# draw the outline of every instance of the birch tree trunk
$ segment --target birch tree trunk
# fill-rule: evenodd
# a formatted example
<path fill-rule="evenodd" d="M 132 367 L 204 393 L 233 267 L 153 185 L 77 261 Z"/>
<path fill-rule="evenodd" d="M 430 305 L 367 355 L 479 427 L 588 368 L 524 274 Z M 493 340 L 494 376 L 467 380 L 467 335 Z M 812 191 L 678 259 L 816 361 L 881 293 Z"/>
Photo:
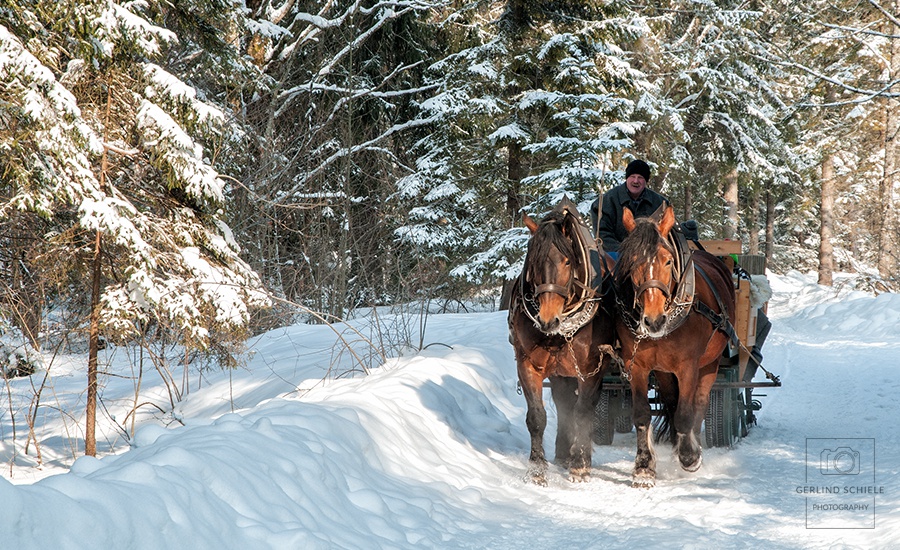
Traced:
<path fill-rule="evenodd" d="M 759 216 L 759 211 L 761 200 L 761 192 L 757 190 L 753 192 L 750 205 L 747 213 L 748 243 L 747 252 L 752 255 L 759 255 L 759 232 L 758 228 Z"/>
<path fill-rule="evenodd" d="M 738 173 L 736 168 L 732 168 L 725 177 L 724 187 L 725 215 L 723 227 L 723 237 L 726 239 L 734 239 L 738 232 Z"/>
<path fill-rule="evenodd" d="M 833 230 L 833 214 L 835 187 L 834 182 L 834 154 L 828 153 L 823 160 L 821 167 L 821 192 L 820 215 L 820 241 L 819 250 L 818 283 L 822 285 L 833 286 L 833 248 L 832 244 Z"/>
<path fill-rule="evenodd" d="M 774 254 L 774 236 L 775 214 L 775 201 L 774 194 L 771 188 L 772 182 L 766 184 L 765 200 L 766 204 L 765 237 L 766 247 L 765 246 L 766 266 L 771 265 Z"/>
<path fill-rule="evenodd" d="M 900 101 L 894 97 L 885 97 L 885 107 L 884 172 L 879 191 L 879 203 L 881 211 L 878 239 L 878 267 L 880 275 L 884 278 L 890 277 L 896 273 L 898 260 L 896 253 L 896 235 L 894 192 L 896 187 L 898 166 L 896 140 L 900 126 Z M 890 69 L 889 80 L 896 79 L 900 74 L 900 40 L 896 37 L 900 30 L 894 23 L 888 22 L 888 36 L 891 36 L 889 53 Z M 900 11 L 900 0 L 893 0 L 889 5 L 890 11 L 897 16 Z"/>

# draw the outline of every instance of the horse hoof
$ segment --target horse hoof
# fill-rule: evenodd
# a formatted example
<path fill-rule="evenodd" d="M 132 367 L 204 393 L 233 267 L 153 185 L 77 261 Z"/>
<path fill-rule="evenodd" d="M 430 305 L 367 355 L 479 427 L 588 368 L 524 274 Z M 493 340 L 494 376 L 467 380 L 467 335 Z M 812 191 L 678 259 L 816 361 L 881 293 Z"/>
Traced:
<path fill-rule="evenodd" d="M 655 473 L 648 471 L 643 471 L 633 473 L 632 487 L 648 489 L 654 487 L 656 482 Z"/>
<path fill-rule="evenodd" d="M 569 481 L 573 483 L 582 482 L 589 482 L 591 477 L 591 473 L 590 468 L 571 468 L 569 476 Z"/>
<path fill-rule="evenodd" d="M 539 486 L 545 487 L 548 485 L 546 477 L 546 473 L 545 469 L 530 469 L 526 477 L 526 481 L 530 481 L 532 483 Z"/>
<path fill-rule="evenodd" d="M 698 454 L 696 459 L 692 464 L 687 464 L 679 458 L 679 461 L 682 468 L 684 470 L 691 473 L 695 472 L 701 468 L 702 462 L 702 455 Z"/>
<path fill-rule="evenodd" d="M 543 487 L 547 487 L 548 483 L 545 476 L 542 474 L 536 474 L 531 476 L 531 482 L 539 486 Z"/>

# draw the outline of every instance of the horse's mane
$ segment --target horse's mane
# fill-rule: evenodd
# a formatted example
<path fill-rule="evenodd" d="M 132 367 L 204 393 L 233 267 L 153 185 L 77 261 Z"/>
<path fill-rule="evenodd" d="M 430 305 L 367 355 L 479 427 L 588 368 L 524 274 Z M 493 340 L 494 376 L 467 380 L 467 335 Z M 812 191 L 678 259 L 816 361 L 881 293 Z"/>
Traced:
<path fill-rule="evenodd" d="M 542 219 L 534 236 L 530 241 L 525 261 L 526 268 L 534 267 L 540 264 L 540 260 L 549 257 L 552 248 L 556 248 L 574 263 L 578 261 L 571 239 L 564 234 L 563 229 L 566 219 L 564 212 L 553 211 Z"/>
<path fill-rule="evenodd" d="M 619 247 L 619 256 L 616 267 L 616 284 L 620 286 L 629 282 L 631 275 L 638 266 L 648 264 L 655 258 L 661 237 L 658 232 L 654 223 L 647 219 L 637 219 L 635 229 L 624 238 Z"/>

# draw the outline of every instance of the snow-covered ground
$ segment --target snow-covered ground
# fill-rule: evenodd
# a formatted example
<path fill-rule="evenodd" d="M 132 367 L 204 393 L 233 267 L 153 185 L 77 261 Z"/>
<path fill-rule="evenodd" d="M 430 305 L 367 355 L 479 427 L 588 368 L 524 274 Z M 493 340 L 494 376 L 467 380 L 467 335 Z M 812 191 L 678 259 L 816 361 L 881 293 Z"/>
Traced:
<path fill-rule="evenodd" d="M 883 548 L 896 547 L 900 530 L 900 375 L 900 294 L 872 295 L 816 286 L 808 275 L 770 276 L 774 292 L 769 311 L 774 325 L 764 350 L 766 367 L 782 377 L 783 387 L 764 391 L 758 425 L 734 449 L 705 449 L 703 467 L 693 475 L 681 471 L 661 444 L 658 486 L 646 491 L 630 485 L 635 434 L 617 434 L 612 446 L 595 448 L 591 482 L 570 484 L 563 469 L 552 465 L 547 488 L 524 481 L 529 447 L 523 398 L 517 394 L 514 360 L 508 343 L 505 312 L 429 316 L 422 352 L 388 360 L 365 376 L 332 377 L 353 365 L 352 355 L 340 349 L 334 330 L 323 326 L 296 326 L 269 332 L 251 343 L 254 353 L 246 368 L 227 373 L 212 370 L 191 378 L 191 390 L 171 414 L 154 419 L 152 406 L 141 407 L 136 435 L 126 444 L 130 410 L 134 405 L 133 367 L 138 357 L 123 350 L 107 349 L 108 370 L 119 376 L 104 377 L 101 458 L 74 457 L 73 445 L 81 446 L 81 418 L 60 414 L 60 409 L 80 415 L 84 383 L 84 357 L 57 357 L 52 363 L 35 425 L 43 465 L 37 469 L 34 443 L 25 451 L 31 385 L 41 378 L 11 380 L 0 405 L 4 467 L 0 484 L 0 547 L 21 548 L 240 548 L 491 548 Z M 146 365 L 138 403 L 169 401 L 159 377 Z M 546 443 L 551 457 L 556 423 L 552 408 Z M 343 333 L 362 351 L 357 333 Z"/>

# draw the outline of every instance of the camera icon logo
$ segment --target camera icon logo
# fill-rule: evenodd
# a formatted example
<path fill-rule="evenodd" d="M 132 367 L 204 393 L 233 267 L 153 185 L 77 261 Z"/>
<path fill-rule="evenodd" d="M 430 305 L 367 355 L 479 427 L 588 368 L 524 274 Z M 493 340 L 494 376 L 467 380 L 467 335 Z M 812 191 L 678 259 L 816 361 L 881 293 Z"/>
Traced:
<path fill-rule="evenodd" d="M 860 453 L 850 447 L 845 446 L 833 449 L 824 449 L 820 455 L 820 472 L 825 475 L 858 475 L 860 472 Z"/>

